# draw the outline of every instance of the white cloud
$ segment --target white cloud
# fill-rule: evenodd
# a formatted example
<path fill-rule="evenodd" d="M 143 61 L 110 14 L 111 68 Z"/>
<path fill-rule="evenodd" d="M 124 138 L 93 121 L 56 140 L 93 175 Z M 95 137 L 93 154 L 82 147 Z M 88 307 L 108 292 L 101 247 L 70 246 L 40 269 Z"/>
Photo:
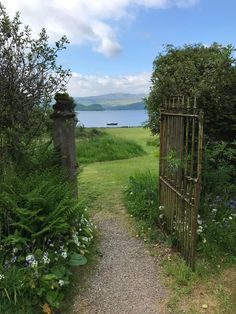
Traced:
<path fill-rule="evenodd" d="M 11 16 L 17 11 L 21 11 L 21 18 L 24 23 L 30 25 L 34 32 L 38 32 L 43 26 L 47 29 L 51 39 L 55 40 L 65 34 L 67 35 L 72 44 L 77 44 L 90 43 L 94 50 L 99 52 L 109 57 L 121 52 L 121 47 L 116 37 L 115 31 L 110 25 L 110 21 L 117 22 L 134 16 L 133 7 L 162 8 L 167 8 L 171 6 L 183 7 L 187 7 L 195 4 L 199 0 L 66 0 L 5 0 L 0 0 L 4 5 Z"/>
<path fill-rule="evenodd" d="M 117 76 L 101 75 L 84 75 L 77 73 L 73 73 L 68 85 L 68 91 L 70 95 L 75 96 L 93 96 L 110 93 L 120 93 L 118 92 L 127 93 L 148 93 L 150 85 L 150 81 L 151 73 L 146 72 L 135 75 L 121 75 Z"/>

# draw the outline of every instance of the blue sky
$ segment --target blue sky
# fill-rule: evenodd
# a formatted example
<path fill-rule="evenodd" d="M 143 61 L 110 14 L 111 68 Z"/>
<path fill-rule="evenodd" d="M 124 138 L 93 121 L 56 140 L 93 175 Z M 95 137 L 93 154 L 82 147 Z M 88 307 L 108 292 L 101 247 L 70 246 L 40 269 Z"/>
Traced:
<path fill-rule="evenodd" d="M 151 71 L 152 67 L 152 62 L 159 52 L 163 51 L 163 45 L 170 43 L 178 46 L 187 43 L 203 43 L 207 45 L 215 41 L 224 44 L 232 43 L 236 45 L 236 20 L 235 16 L 236 10 L 236 1 L 204 0 L 200 0 L 197 4 L 191 7 L 179 9 L 174 8 L 166 9 L 139 9 L 135 20 L 130 24 L 123 22 L 124 28 L 118 24 L 118 38 L 123 50 L 117 55 L 110 58 L 95 52 L 87 46 L 71 46 L 70 53 L 66 52 L 67 56 L 65 59 L 68 65 L 72 66 L 73 70 L 87 74 L 99 73 L 116 75 L 122 73 L 136 73 L 144 71 Z"/>
<path fill-rule="evenodd" d="M 2 0 L 8 11 L 12 16 L 19 9 L 24 24 L 29 24 L 35 33 L 42 27 L 46 27 L 52 41 L 66 33 L 71 43 L 59 58 L 59 62 L 72 70 L 73 76 L 68 85 L 69 92 L 74 96 L 84 96 L 115 92 L 147 93 L 150 85 L 150 77 L 154 58 L 162 51 L 165 44 L 172 44 L 179 46 L 188 43 L 202 43 L 208 45 L 214 42 L 236 45 L 236 1 L 230 0 L 223 1 L 217 0 L 104 0 L 53 0 L 49 1 L 43 0 Z"/>

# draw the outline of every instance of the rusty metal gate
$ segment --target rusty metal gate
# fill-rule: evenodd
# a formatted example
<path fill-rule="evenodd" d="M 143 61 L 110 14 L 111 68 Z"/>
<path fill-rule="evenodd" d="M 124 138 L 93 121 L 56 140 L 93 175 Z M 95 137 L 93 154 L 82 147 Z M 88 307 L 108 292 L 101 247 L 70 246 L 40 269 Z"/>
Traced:
<path fill-rule="evenodd" d="M 161 212 L 162 223 L 167 233 L 172 235 L 179 250 L 189 266 L 194 270 L 195 266 L 195 256 L 196 246 L 198 210 L 200 198 L 201 182 L 202 149 L 203 143 L 203 112 L 197 110 L 196 99 L 191 100 L 187 98 L 177 96 L 166 102 L 163 108 L 160 112 L 160 156 L 159 179 L 159 208 Z"/>

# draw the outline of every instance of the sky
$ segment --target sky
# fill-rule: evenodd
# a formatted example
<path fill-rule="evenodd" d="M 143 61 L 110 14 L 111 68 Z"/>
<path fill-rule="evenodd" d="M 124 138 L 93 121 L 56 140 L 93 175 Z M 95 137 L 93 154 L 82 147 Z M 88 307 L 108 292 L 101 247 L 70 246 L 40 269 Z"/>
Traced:
<path fill-rule="evenodd" d="M 21 15 L 21 21 L 26 25 L 30 26 L 35 37 L 42 27 L 46 28 L 52 43 L 65 34 L 71 42 L 58 58 L 58 63 L 72 70 L 72 76 L 68 84 L 68 92 L 73 96 L 83 96 L 98 95 L 110 93 L 148 93 L 151 84 L 150 79 L 152 71 L 152 64 L 156 56 L 163 52 L 165 44 L 172 44 L 176 46 L 187 44 L 201 43 L 207 45 L 217 42 L 224 45 L 231 44 L 236 45 L 236 0 L 231 0 L 100 0 L 0 0 L 12 18 L 17 10 Z"/>

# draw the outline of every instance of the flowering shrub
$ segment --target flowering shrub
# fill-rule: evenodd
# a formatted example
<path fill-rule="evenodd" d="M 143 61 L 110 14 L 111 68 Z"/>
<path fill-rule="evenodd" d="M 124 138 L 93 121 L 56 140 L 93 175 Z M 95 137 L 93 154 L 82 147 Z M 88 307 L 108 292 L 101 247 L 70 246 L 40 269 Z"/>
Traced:
<path fill-rule="evenodd" d="M 216 257 L 218 252 L 220 256 L 236 256 L 236 187 L 235 183 L 236 175 L 236 142 L 227 143 L 222 141 L 220 142 L 210 142 L 205 145 L 204 155 L 203 176 L 203 183 L 201 197 L 200 215 L 198 223 L 199 250 L 203 252 L 207 256 L 211 258 Z"/>
<path fill-rule="evenodd" d="M 88 252 L 88 247 L 93 238 L 93 225 L 88 217 L 86 208 L 83 202 L 79 202 L 73 198 L 71 188 L 60 173 L 59 168 L 48 171 L 36 172 L 24 176 L 9 173 L 8 177 L 1 183 L 0 204 L 1 237 L 0 248 L 0 313 L 41 313 L 40 307 L 46 304 L 48 308 L 59 308 L 64 295 L 63 290 L 65 286 L 69 284 L 70 276 L 70 267 L 84 265 L 87 261 L 85 256 Z M 34 306 L 35 310 L 28 310 Z"/>
<path fill-rule="evenodd" d="M 214 201 L 209 207 L 207 211 L 208 214 L 202 219 L 198 218 L 198 227 L 197 231 L 199 239 L 199 249 L 203 251 L 207 255 L 213 258 L 217 251 L 226 255 L 236 256 L 236 199 L 232 199 L 228 201 L 224 201 L 220 196 L 217 196 Z"/>

